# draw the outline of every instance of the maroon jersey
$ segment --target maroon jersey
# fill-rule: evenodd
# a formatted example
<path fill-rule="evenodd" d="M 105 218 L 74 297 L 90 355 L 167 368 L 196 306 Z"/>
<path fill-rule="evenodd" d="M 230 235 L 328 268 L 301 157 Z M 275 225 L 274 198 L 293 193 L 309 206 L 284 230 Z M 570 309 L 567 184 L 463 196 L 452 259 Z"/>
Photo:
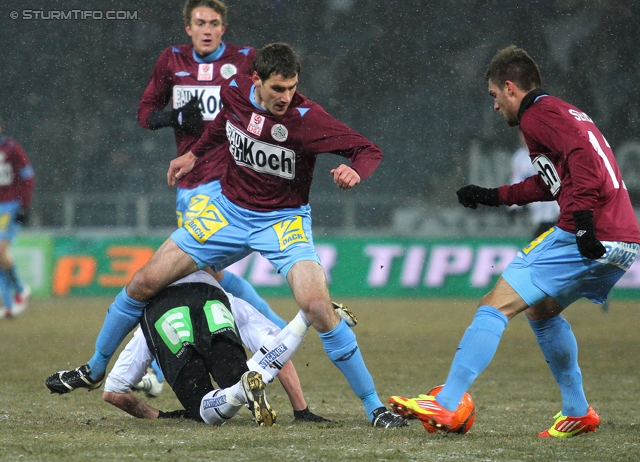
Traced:
<path fill-rule="evenodd" d="M 194 96 L 198 96 L 204 120 L 204 126 L 194 133 L 186 133 L 179 128 L 174 129 L 177 147 L 178 156 L 185 154 L 202 134 L 206 126 L 210 125 L 221 108 L 220 85 L 235 74 L 249 74 L 257 50 L 250 47 L 239 47 L 232 44 L 222 43 L 223 50 L 214 53 L 221 53 L 212 62 L 206 63 L 195 53 L 192 44 L 169 47 L 161 54 L 156 63 L 149 83 L 138 106 L 137 116 L 138 122 L 143 128 L 149 128 L 148 117 L 152 111 L 163 109 L 172 100 L 172 108 L 182 107 Z M 220 178 L 223 169 L 217 159 L 211 159 L 206 162 L 198 162 L 189 176 L 178 181 L 178 186 L 189 189 Z"/>
<path fill-rule="evenodd" d="M 507 205 L 516 204 L 520 205 L 541 200 L 556 200 L 561 208 L 557 226 L 566 231 L 576 233 L 572 212 L 583 210 L 593 210 L 596 237 L 600 240 L 640 243 L 640 229 L 618 166 L 610 146 L 594 123 L 584 112 L 562 100 L 551 96 L 541 96 L 522 114 L 520 125 L 533 163 L 539 174 L 511 186 L 500 186 L 499 191 L 500 203 Z"/>
<path fill-rule="evenodd" d="M 382 151 L 374 144 L 361 135 L 329 115 L 316 103 L 296 92 L 286 113 L 281 116 L 276 116 L 261 108 L 254 100 L 252 79 L 246 76 L 238 76 L 222 86 L 223 109 L 213 124 L 207 127 L 203 136 L 192 148 L 193 153 L 204 160 L 226 156 L 227 170 L 221 181 L 222 189 L 225 196 L 238 205 L 253 210 L 262 211 L 307 205 L 317 155 L 323 153 L 333 153 L 349 159 L 354 170 L 364 179 L 371 175 L 382 159 Z"/>
<path fill-rule="evenodd" d="M 0 135 L 0 202 L 7 202 L 19 200 L 22 207 L 29 207 L 34 189 L 34 171 L 26 154 L 20 145 L 15 140 Z"/>

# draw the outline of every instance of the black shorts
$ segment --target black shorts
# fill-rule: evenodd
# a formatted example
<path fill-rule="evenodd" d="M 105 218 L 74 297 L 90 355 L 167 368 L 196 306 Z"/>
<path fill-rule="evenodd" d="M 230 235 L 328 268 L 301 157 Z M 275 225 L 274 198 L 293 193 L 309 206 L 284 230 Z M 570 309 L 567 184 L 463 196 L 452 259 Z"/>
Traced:
<path fill-rule="evenodd" d="M 154 354 L 169 384 L 173 388 L 180 372 L 192 359 L 194 355 L 200 356 L 206 363 L 216 355 L 213 345 L 216 338 L 225 337 L 228 343 L 236 344 L 244 351 L 230 306 L 229 300 L 223 291 L 216 287 L 205 283 L 188 283 L 168 287 L 149 301 L 144 311 L 141 326 L 150 349 Z"/>

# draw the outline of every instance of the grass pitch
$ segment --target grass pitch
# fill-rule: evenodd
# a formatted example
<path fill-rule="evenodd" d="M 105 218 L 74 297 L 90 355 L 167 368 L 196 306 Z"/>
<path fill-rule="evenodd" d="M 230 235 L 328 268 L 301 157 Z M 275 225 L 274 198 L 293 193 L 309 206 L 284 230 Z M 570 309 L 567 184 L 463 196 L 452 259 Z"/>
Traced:
<path fill-rule="evenodd" d="M 43 381 L 52 372 L 86 363 L 93 351 L 93 344 L 111 299 L 98 298 L 71 298 L 67 299 L 34 300 L 22 317 L 0 321 L 0 460 L 68 461 L 105 460 L 159 460 L 168 461 L 217 460 L 254 461 L 341 460 L 536 461 L 640 461 L 640 424 L 638 415 L 640 390 L 639 338 L 640 312 L 635 302 L 614 300 L 608 313 L 587 302 L 579 302 L 566 311 L 580 345 L 580 360 L 587 396 L 603 420 L 598 432 L 565 440 L 540 440 L 535 435 L 552 424 L 554 414 L 560 410 L 560 395 L 525 318 L 521 315 L 510 322 L 493 362 L 469 390 L 476 403 L 477 417 L 473 429 L 466 435 L 429 435 L 416 420 L 407 429 L 387 430 L 370 428 L 361 405 L 338 370 L 329 362 L 313 330 L 294 359 L 310 409 L 334 422 L 330 424 L 294 424 L 291 407 L 281 386 L 277 382 L 267 388 L 270 401 L 279 414 L 277 427 L 257 428 L 245 410 L 224 427 L 213 427 L 185 420 L 155 421 L 134 419 L 101 400 L 101 391 L 89 392 L 79 390 L 64 396 L 50 395 Z M 343 301 L 358 315 L 360 323 L 354 330 L 383 402 L 392 394 L 417 395 L 444 381 L 456 346 L 475 311 L 476 300 L 401 300 L 357 299 Z M 165 411 L 181 407 L 167 387 L 151 404 Z M 289 319 L 297 311 L 291 299 L 273 299 L 272 306 Z"/>

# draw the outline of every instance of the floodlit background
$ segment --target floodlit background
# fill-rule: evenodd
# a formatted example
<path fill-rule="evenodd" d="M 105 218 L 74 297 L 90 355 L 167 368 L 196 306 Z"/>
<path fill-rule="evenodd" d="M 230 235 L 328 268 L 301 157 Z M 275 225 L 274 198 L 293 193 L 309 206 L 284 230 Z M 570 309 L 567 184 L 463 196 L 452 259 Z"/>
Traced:
<path fill-rule="evenodd" d="M 455 189 L 470 182 L 492 187 L 509 182 L 509 156 L 517 146 L 516 135 L 493 110 L 482 73 L 496 51 L 511 43 L 524 47 L 540 65 L 545 89 L 581 108 L 596 122 L 616 152 L 633 199 L 640 194 L 640 48 L 639 3 L 632 0 L 571 1 L 551 0 L 520 2 L 459 0 L 326 0 L 229 0 L 229 25 L 224 40 L 258 48 L 269 42 L 287 41 L 299 52 L 303 65 L 299 91 L 324 106 L 327 111 L 381 146 L 386 156 L 375 175 L 350 192 L 337 191 L 327 171 L 341 159 L 326 154 L 318 163 L 311 199 L 316 234 L 386 233 L 418 236 L 492 234 L 530 235 L 527 220 L 510 220 L 505 210 L 468 211 L 456 204 Z M 18 139 L 31 157 L 37 177 L 32 224 L 36 228 L 74 230 L 99 227 L 161 230 L 174 228 L 174 192 L 165 186 L 165 171 L 175 152 L 172 130 L 147 131 L 136 125 L 136 107 L 158 55 L 167 46 L 189 42 L 181 18 L 182 1 L 79 1 L 5 0 L 0 7 L 0 76 L 0 115 L 4 120 L 4 133 Z M 137 19 L 117 20 L 76 19 L 66 20 L 42 19 L 57 11 L 123 11 Z M 10 19 L 13 11 L 20 13 L 17 20 Z"/>

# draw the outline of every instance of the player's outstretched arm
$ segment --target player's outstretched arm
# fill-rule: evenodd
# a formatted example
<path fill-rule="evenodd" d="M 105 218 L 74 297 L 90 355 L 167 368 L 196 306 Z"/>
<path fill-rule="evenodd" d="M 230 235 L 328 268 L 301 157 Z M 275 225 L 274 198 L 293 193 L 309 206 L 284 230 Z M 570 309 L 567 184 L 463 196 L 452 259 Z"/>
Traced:
<path fill-rule="evenodd" d="M 105 391 L 102 396 L 103 400 L 111 404 L 137 418 L 157 419 L 159 415 L 160 411 L 147 404 L 131 392 L 121 393 Z"/>
<path fill-rule="evenodd" d="M 197 157 L 190 151 L 185 154 L 171 161 L 167 174 L 167 179 L 169 187 L 174 187 L 177 180 L 181 178 L 185 175 L 189 173 L 193 168 Z"/>
<path fill-rule="evenodd" d="M 330 171 L 334 178 L 334 182 L 340 189 L 347 190 L 360 183 L 361 179 L 359 174 L 353 169 L 345 164 L 341 164 L 340 166 Z"/>
<path fill-rule="evenodd" d="M 477 208 L 478 204 L 496 207 L 500 205 L 499 201 L 498 190 L 497 188 L 486 188 L 475 185 L 467 185 L 455 192 L 457 193 L 459 203 L 465 207 L 469 207 L 473 209 Z"/>

